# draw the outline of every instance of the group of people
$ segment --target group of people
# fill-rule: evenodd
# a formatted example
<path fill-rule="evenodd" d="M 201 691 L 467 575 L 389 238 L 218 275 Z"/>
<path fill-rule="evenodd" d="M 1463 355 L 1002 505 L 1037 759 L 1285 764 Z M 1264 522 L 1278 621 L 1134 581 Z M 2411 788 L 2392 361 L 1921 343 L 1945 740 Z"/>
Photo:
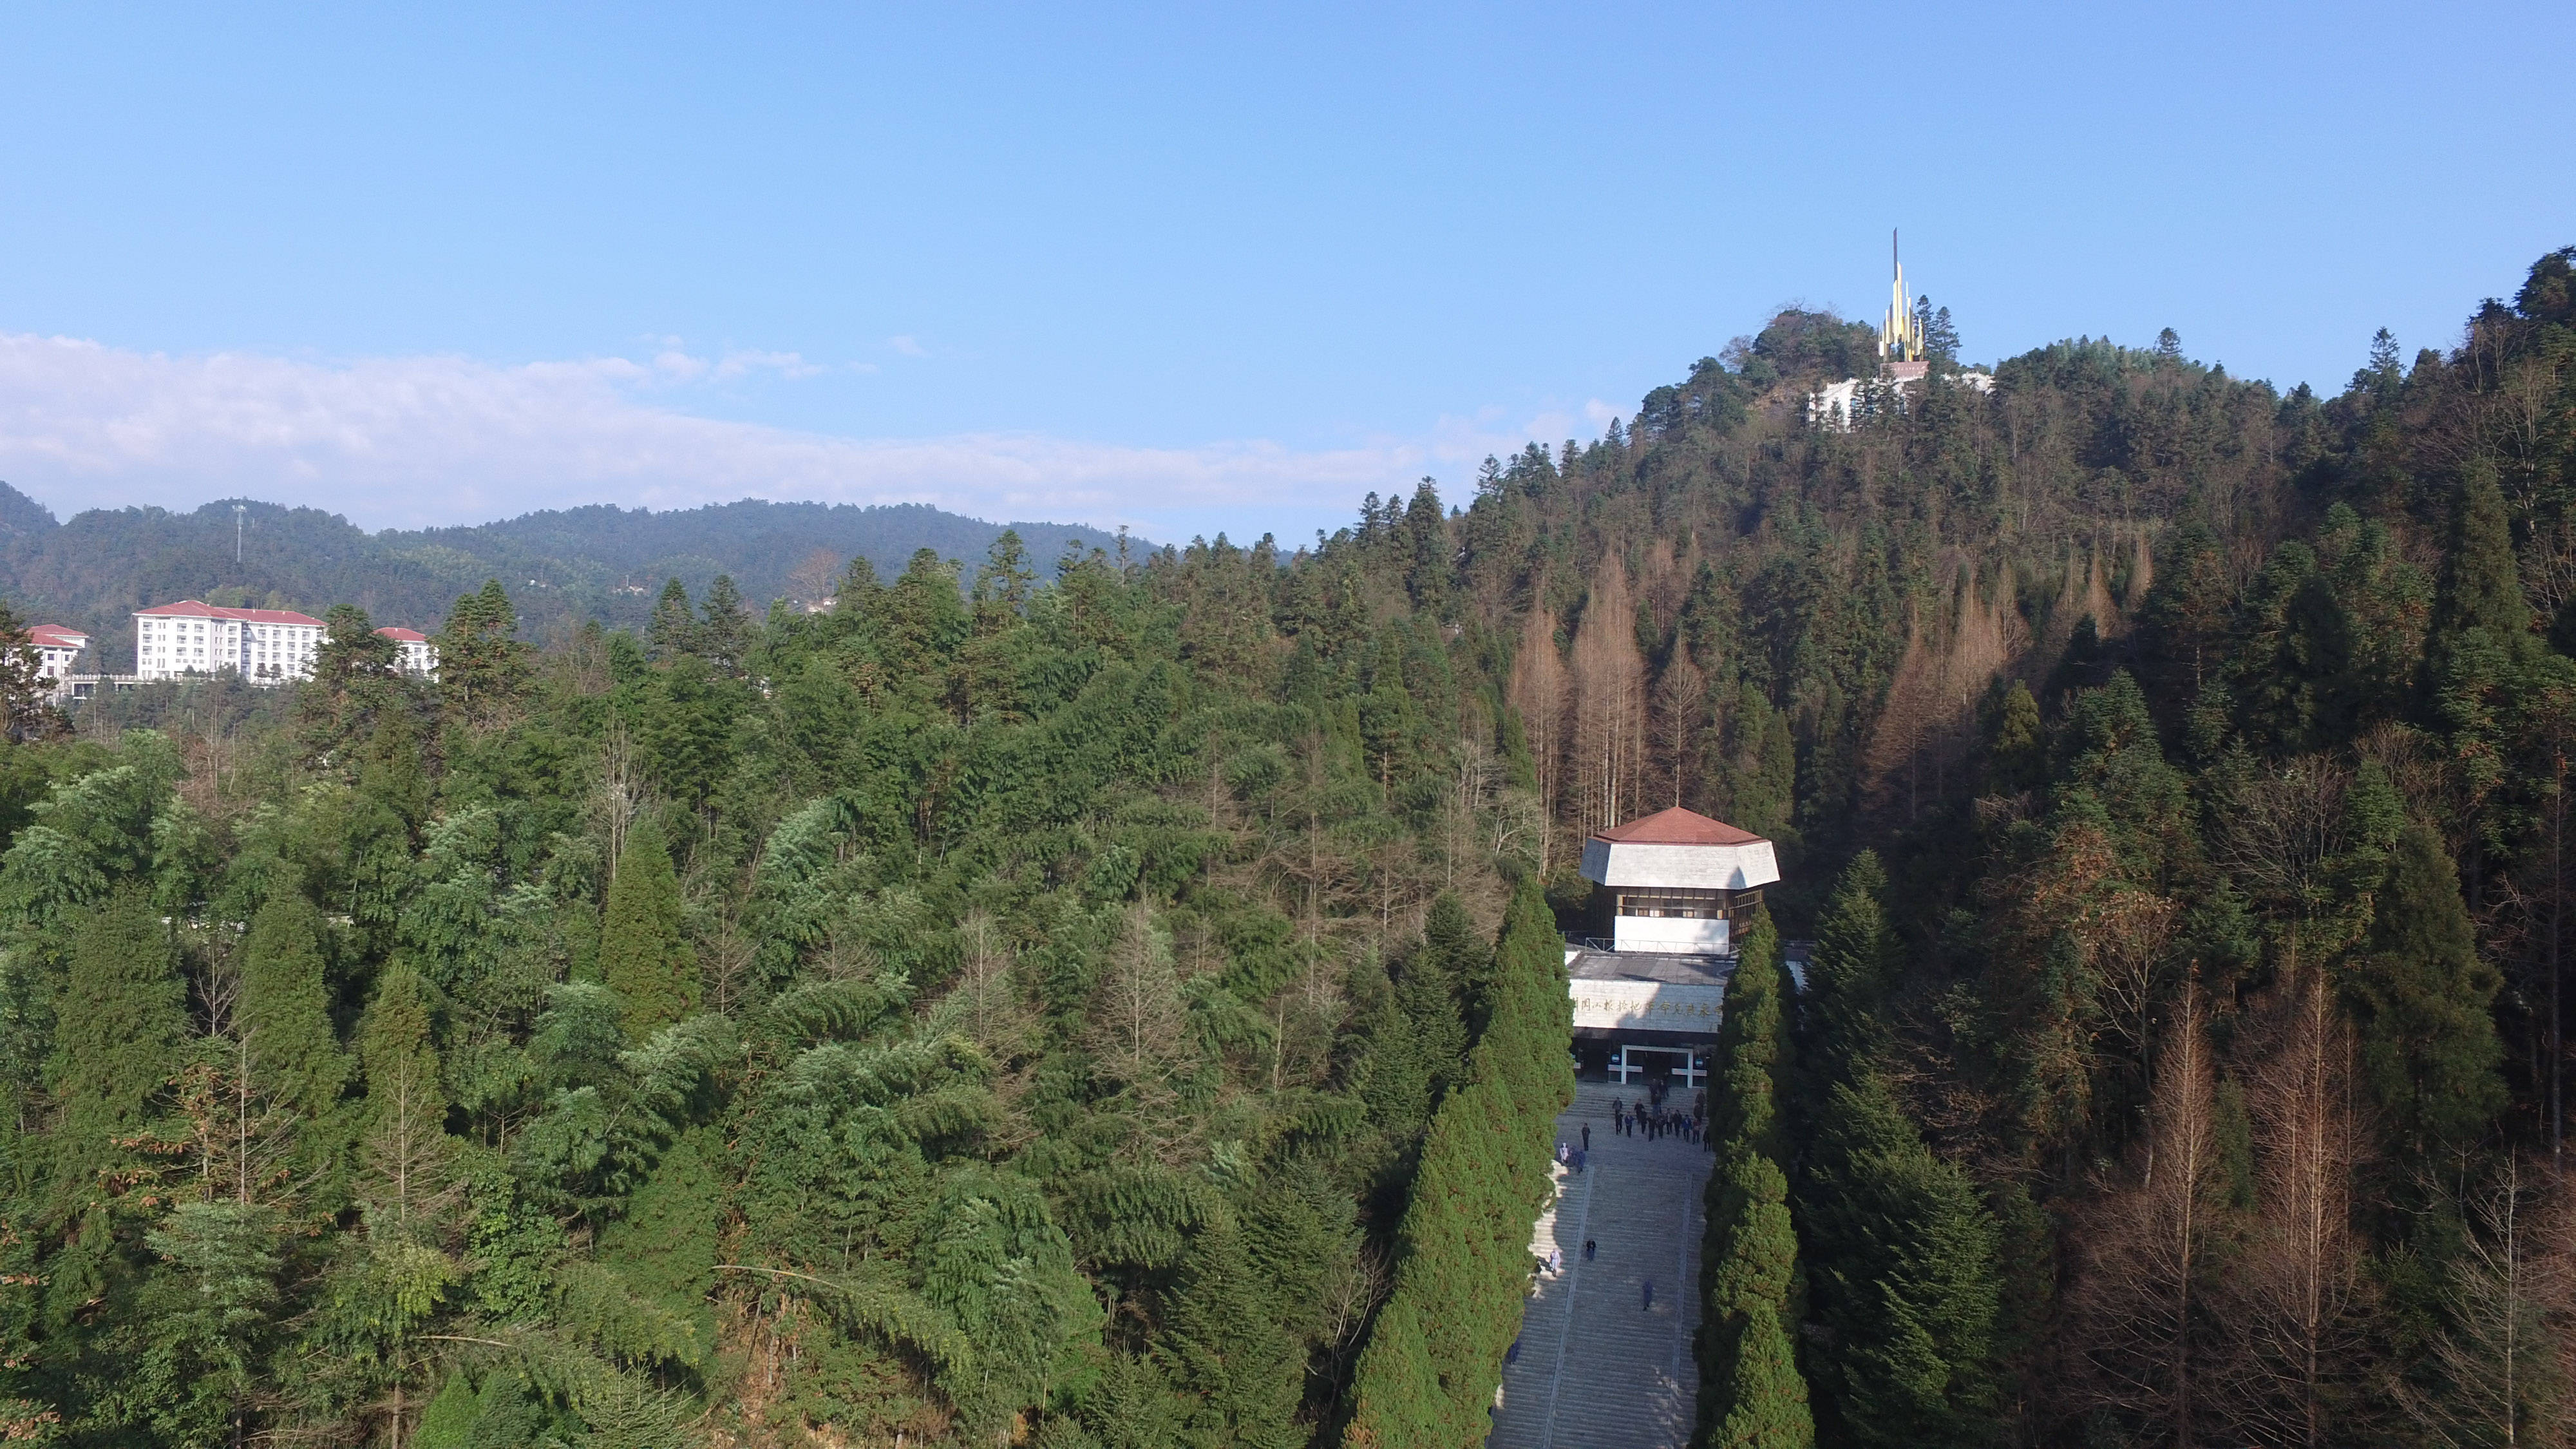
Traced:
<path fill-rule="evenodd" d="M 1691 1145 L 1704 1145 L 1706 1134 L 1706 1092 L 1698 1092 L 1688 1111 L 1665 1104 L 1670 1084 L 1659 1079 L 1648 1082 L 1648 1095 L 1632 1107 L 1622 1098 L 1613 1098 L 1613 1128 L 1623 1135 L 1643 1136 L 1651 1140 L 1674 1136 Z"/>

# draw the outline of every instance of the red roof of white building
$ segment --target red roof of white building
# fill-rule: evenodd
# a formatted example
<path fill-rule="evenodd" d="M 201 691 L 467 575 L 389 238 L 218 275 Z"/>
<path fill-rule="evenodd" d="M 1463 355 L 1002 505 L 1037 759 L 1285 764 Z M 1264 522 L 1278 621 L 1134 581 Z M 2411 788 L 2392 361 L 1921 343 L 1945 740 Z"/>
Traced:
<path fill-rule="evenodd" d="M 400 643 L 427 643 L 426 636 L 413 630 L 397 627 L 376 628 L 375 633 Z"/>
<path fill-rule="evenodd" d="M 30 628 L 29 635 L 32 643 L 38 647 L 79 649 L 86 645 L 88 635 L 62 626 L 38 625 Z"/>
<path fill-rule="evenodd" d="M 323 627 L 323 621 L 294 611 L 238 608 L 212 606 L 196 600 L 185 601 L 135 610 L 137 615 L 199 618 L 276 625 L 297 625 L 316 628 Z"/>
<path fill-rule="evenodd" d="M 1720 846 L 1739 845 L 1763 841 L 1762 837 L 1686 809 L 1675 807 L 1595 833 L 1593 838 L 1625 844 L 1700 845 Z"/>

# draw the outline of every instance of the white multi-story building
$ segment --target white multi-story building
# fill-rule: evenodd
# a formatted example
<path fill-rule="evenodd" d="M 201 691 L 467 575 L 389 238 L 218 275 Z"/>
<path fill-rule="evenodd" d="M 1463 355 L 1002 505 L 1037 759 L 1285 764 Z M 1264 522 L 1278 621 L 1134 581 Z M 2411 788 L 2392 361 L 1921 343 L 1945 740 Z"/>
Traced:
<path fill-rule="evenodd" d="M 437 674 L 438 656 L 436 646 L 418 631 L 398 627 L 385 627 L 373 631 L 398 645 L 400 665 L 404 673 L 434 680 Z"/>
<path fill-rule="evenodd" d="M 189 600 L 136 611 L 137 679 L 173 679 L 232 670 L 253 684 L 268 685 L 309 679 L 327 628 L 322 621 L 294 611 L 230 608 Z M 437 650 L 425 635 L 407 628 L 387 627 L 373 631 L 398 646 L 399 667 L 407 674 L 436 679 Z"/>
<path fill-rule="evenodd" d="M 307 678 L 325 633 L 322 621 L 294 611 L 219 607 L 191 600 L 136 611 L 137 677 L 142 680 L 173 679 L 233 670 L 254 684 L 272 684 Z"/>
<path fill-rule="evenodd" d="M 60 626 L 38 625 L 29 629 L 30 645 L 35 654 L 38 677 L 45 689 L 60 693 L 72 669 L 74 661 L 88 643 L 88 637 L 81 632 Z"/>

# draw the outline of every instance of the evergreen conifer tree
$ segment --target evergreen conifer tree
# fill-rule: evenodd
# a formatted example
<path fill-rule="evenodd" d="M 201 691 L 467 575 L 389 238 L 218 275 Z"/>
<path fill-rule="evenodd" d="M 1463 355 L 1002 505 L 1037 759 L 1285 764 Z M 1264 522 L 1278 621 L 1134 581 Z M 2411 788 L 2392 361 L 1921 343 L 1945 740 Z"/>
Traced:
<path fill-rule="evenodd" d="M 750 646 L 752 622 L 742 595 L 730 575 L 720 574 L 712 583 L 702 605 L 702 623 L 698 635 L 699 650 L 719 672 L 739 678 Z"/>
<path fill-rule="evenodd" d="M 408 965 L 397 963 L 386 970 L 359 1028 L 359 1052 L 367 1093 L 368 1130 L 364 1146 L 365 1192 L 373 1222 L 400 1235 L 424 1228 L 449 1184 L 450 1146 L 443 1127 L 448 1104 L 441 1085 L 439 1059 L 432 1042 L 428 988 Z"/>
<path fill-rule="evenodd" d="M 1494 953 L 1479 937 L 1465 907 L 1454 892 L 1444 891 L 1434 899 L 1425 921 L 1424 942 L 1426 952 L 1437 959 L 1450 982 L 1469 1042 L 1481 1035 L 1490 1014 Z"/>
<path fill-rule="evenodd" d="M 178 1072 L 187 1024 L 184 987 L 177 974 L 167 930 L 138 885 L 118 889 L 80 925 L 73 940 L 68 974 L 55 1015 L 57 1023 L 49 1086 L 63 1118 L 55 1133 L 62 1184 L 72 1192 L 84 1192 L 95 1169 L 115 1156 L 114 1140 L 138 1134 L 152 1115 L 153 1103 Z"/>
<path fill-rule="evenodd" d="M 528 646 L 516 639 L 517 619 L 515 609 L 496 577 L 491 579 L 476 593 L 459 595 L 437 640 L 438 688 L 442 701 L 455 716 L 476 723 L 490 722 L 524 695 L 529 686 Z"/>
<path fill-rule="evenodd" d="M 2502 978 L 2479 957 L 2454 865 L 2431 829 L 2411 823 L 2400 833 L 2377 899 L 2369 949 L 2346 973 L 2345 989 L 2361 1020 L 2361 1072 L 2400 1142 L 2419 1154 L 2473 1141 L 2505 1104 L 2501 1047 L 2491 1010 Z"/>
<path fill-rule="evenodd" d="M 1820 1067 L 1839 1072 L 1871 1059 L 1884 1043 L 1883 1011 L 1899 965 L 1899 944 L 1879 900 L 1887 881 L 1876 851 L 1864 850 L 1845 868 L 1817 926 L 1817 936 L 1808 965 L 1807 1017 L 1821 1056 Z"/>
<path fill-rule="evenodd" d="M 1737 963 L 1726 984 L 1716 1055 L 1718 1086 L 1712 1105 L 1712 1132 L 1720 1143 L 1738 1143 L 1776 1162 L 1783 1158 L 1785 1092 L 1792 1068 L 1784 1030 L 1786 974 L 1779 956 L 1778 936 L 1766 910 L 1758 907 L 1737 941 Z"/>
<path fill-rule="evenodd" d="M 1806 1449 L 1816 1438 L 1806 1384 L 1798 1370 L 1786 1327 L 1791 1318 L 1797 1244 L 1786 1200 L 1788 1187 L 1779 1165 L 1739 1141 L 1732 1143 L 1710 1194 L 1722 1204 L 1719 1253 L 1708 1272 L 1706 1339 L 1714 1349 L 1712 1371 L 1703 1393 L 1704 1411 L 1716 1411 L 1709 1443 L 1746 1449 Z"/>
<path fill-rule="evenodd" d="M 1446 954 L 1427 943 L 1418 946 L 1402 963 L 1394 994 L 1403 1016 L 1411 1064 L 1408 1076 L 1425 1110 L 1435 1106 L 1442 1095 L 1459 1082 L 1469 1044 L 1466 1026 L 1460 1015 L 1455 982 Z"/>
<path fill-rule="evenodd" d="M 1876 1072 L 1865 1072 L 1856 1081 L 1835 1085 L 1817 1117 L 1811 1179 L 1800 1194 L 1817 1317 L 1831 1332 L 1818 1354 L 1825 1391 L 1842 1440 L 1862 1446 L 1969 1446 L 1993 1442 L 1997 1321 L 2000 1313 L 2000 1229 L 1964 1171 L 1932 1154 Z"/>
<path fill-rule="evenodd" d="M 2492 461 L 2480 456 L 2465 467 L 2429 637 L 2437 649 L 2468 629 L 2484 630 L 2498 645 L 2530 633 L 2534 618 L 2519 580 L 2507 510 Z"/>
<path fill-rule="evenodd" d="M 695 954 L 686 940 L 681 892 L 658 823 L 647 818 L 630 831 L 609 891 L 597 949 L 602 978 L 622 1003 L 624 1030 L 637 1041 L 696 1010 L 700 987 Z"/>
<path fill-rule="evenodd" d="M 321 914 L 299 892 L 281 891 L 273 895 L 252 920 L 244 947 L 237 1029 L 242 1036 L 254 1088 L 268 1100 L 290 1108 L 305 1123 L 318 1123 L 334 1112 L 350 1073 L 350 1064 L 332 1027 L 324 970 Z"/>
<path fill-rule="evenodd" d="M 700 646 L 701 626 L 692 608 L 686 587 L 675 577 L 668 580 L 656 603 L 647 631 L 651 655 L 656 662 L 668 663 L 682 655 L 697 653 Z"/>

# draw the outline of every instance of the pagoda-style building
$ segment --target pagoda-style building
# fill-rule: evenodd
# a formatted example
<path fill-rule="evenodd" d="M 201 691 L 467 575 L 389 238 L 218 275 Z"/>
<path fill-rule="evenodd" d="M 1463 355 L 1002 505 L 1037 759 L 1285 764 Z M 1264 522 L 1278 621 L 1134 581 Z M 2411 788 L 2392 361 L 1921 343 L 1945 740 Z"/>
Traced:
<path fill-rule="evenodd" d="M 1582 875 L 1595 884 L 1588 935 L 1614 951 L 1723 956 L 1730 951 L 1733 925 L 1761 902 L 1761 888 L 1780 879 L 1772 841 L 1678 806 L 1591 835 L 1583 848 Z"/>
<path fill-rule="evenodd" d="M 1586 1074 L 1599 1072 L 1622 1084 L 1643 1076 L 1667 1076 L 1689 1089 L 1705 1081 L 1718 1029 L 1737 924 L 1761 903 L 1762 888 L 1780 879 L 1772 841 L 1686 809 L 1674 808 L 1598 832 L 1585 843 L 1581 873 L 1595 885 L 1584 929 L 1566 951 L 1576 1056 Z"/>

